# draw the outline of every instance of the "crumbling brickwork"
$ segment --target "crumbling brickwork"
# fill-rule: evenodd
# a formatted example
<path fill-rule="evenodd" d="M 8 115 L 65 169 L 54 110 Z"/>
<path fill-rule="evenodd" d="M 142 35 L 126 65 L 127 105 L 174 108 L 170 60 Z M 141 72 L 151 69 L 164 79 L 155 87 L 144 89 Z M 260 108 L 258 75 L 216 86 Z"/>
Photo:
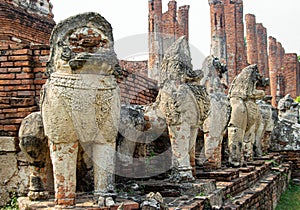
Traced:
<path fill-rule="evenodd" d="M 22 119 L 32 112 L 38 110 L 39 98 L 39 92 L 42 86 L 45 82 L 45 78 L 43 74 L 49 54 L 49 46 L 36 46 L 32 48 L 25 46 L 21 46 L 14 48 L 11 45 L 7 47 L 1 46 L 0 67 L 0 105 L 1 109 L 0 118 L 0 136 L 16 136 Z"/>
<path fill-rule="evenodd" d="M 187 5 L 179 7 L 179 9 L 177 12 L 177 3 L 175 0 L 171 0 L 168 4 L 168 11 L 162 13 L 162 0 L 148 0 L 149 14 L 149 18 L 148 22 L 149 26 L 148 31 L 149 35 L 148 39 L 149 51 L 149 69 L 148 76 L 154 80 L 158 80 L 160 64 L 162 60 L 164 52 L 181 36 L 186 36 L 188 40 L 189 32 L 189 18 L 189 6 Z"/>
<path fill-rule="evenodd" d="M 299 88 L 300 84 L 299 75 L 300 77 L 299 67 L 297 55 L 296 53 L 288 53 L 284 55 L 283 61 L 283 65 L 284 69 L 283 68 L 284 74 L 283 72 L 284 75 L 285 93 L 289 93 L 293 99 L 297 97 L 299 93 Z"/>
<path fill-rule="evenodd" d="M 225 24 L 226 33 L 227 47 L 227 55 L 228 63 L 227 61 L 228 73 L 228 78 L 230 84 L 235 77 L 235 76 L 240 73 L 243 68 L 247 65 L 246 53 L 244 36 L 243 7 L 243 0 L 226 0 L 222 2 L 224 2 Z"/>
<path fill-rule="evenodd" d="M 147 78 L 148 70 L 148 61 L 130 61 L 120 60 L 120 64 L 123 74 L 123 78 L 118 80 L 119 85 L 121 90 L 121 102 L 124 104 L 131 104 L 146 105 L 150 103 L 154 102 L 158 92 L 157 85 L 157 81 Z"/>
<path fill-rule="evenodd" d="M 251 14 L 246 14 L 245 18 L 246 28 L 246 35 L 247 55 L 248 63 L 251 64 L 257 64 L 260 74 L 265 78 L 269 78 L 268 62 L 267 41 L 267 33 L 266 29 L 263 25 L 262 23 L 256 23 L 256 19 L 255 15 Z M 268 86 L 264 88 L 266 94 L 270 94 L 270 90 L 269 86 Z"/>
<path fill-rule="evenodd" d="M 268 47 L 267 38 L 267 31 L 265 27 L 264 27 L 262 23 L 258 23 L 256 24 L 257 42 L 257 46 L 258 60 L 257 62 L 258 68 L 260 72 L 265 78 L 269 78 L 268 56 L 267 45 Z M 270 92 L 269 85 L 266 89 L 266 94 L 270 94 Z"/>
<path fill-rule="evenodd" d="M 41 16 L 40 12 L 33 13 L 32 9 L 30 14 L 26 8 L 21 5 L 17 5 L 14 1 L 10 1 L 0 0 L 0 41 L 7 43 L 23 43 L 30 44 L 28 43 L 43 44 L 47 44 L 52 30 L 55 24 L 52 13 L 50 8 L 49 14 Z"/>
<path fill-rule="evenodd" d="M 227 63 L 226 38 L 225 24 L 224 5 L 222 1 L 220 0 L 209 0 L 210 10 L 211 30 L 211 45 L 210 54 L 214 56 L 219 58 L 222 63 Z"/>
<path fill-rule="evenodd" d="M 251 14 L 246 14 L 245 18 L 246 26 L 246 34 L 247 52 L 247 60 L 249 64 L 258 64 L 258 53 L 257 38 L 256 19 L 255 15 Z"/>

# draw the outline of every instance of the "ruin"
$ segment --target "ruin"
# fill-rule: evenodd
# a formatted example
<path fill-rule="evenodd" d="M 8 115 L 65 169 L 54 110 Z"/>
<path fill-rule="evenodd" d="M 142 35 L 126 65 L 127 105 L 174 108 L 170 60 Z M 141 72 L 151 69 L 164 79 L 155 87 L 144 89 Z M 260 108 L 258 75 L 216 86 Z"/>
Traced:
<path fill-rule="evenodd" d="M 72 128 L 77 123 L 94 124 L 82 114 L 76 99 L 70 101 L 73 115 L 69 120 L 68 134 L 65 139 L 73 139 L 68 148 L 55 140 L 58 127 L 50 125 L 55 123 L 55 115 L 69 113 L 66 106 L 59 106 L 54 114 L 48 98 L 57 84 L 61 90 L 67 85 L 84 87 L 83 79 L 78 73 L 62 77 L 60 72 L 71 73 L 88 71 L 95 68 L 103 54 L 92 51 L 100 46 L 106 48 L 113 39 L 108 34 L 101 32 L 101 38 L 99 43 L 99 29 L 91 27 L 86 36 L 84 28 L 76 28 L 61 41 L 49 44 L 50 34 L 56 24 L 53 20 L 52 5 L 49 0 L 37 1 L 0 0 L 0 169 L 0 206 L 4 206 L 14 191 L 19 197 L 28 195 L 31 200 L 45 200 L 34 203 L 27 198 L 19 198 L 20 209 L 52 208 L 56 205 L 75 205 L 80 208 L 127 209 L 171 208 L 208 208 L 248 209 L 254 207 L 261 209 L 274 209 L 281 194 L 285 190 L 290 179 L 300 177 L 300 158 L 298 138 L 299 129 L 297 105 L 291 101 L 299 94 L 300 67 L 296 53 L 286 53 L 282 44 L 268 34 L 262 23 L 257 23 L 254 15 L 248 14 L 244 17 L 242 0 L 208 0 L 211 16 L 211 54 L 203 64 L 201 71 L 192 69 L 186 48 L 175 50 L 173 45 L 183 34 L 188 41 L 189 6 L 181 6 L 177 11 L 177 3 L 173 0 L 168 3 L 168 12 L 162 13 L 162 0 L 149 0 L 149 61 L 135 61 L 117 60 L 116 55 L 108 56 L 113 63 L 109 71 L 115 69 L 116 82 L 111 83 L 112 87 L 120 86 L 120 125 L 114 124 L 112 132 L 103 128 L 111 139 L 110 152 L 102 162 L 100 155 L 102 145 L 95 146 L 94 153 L 99 155 L 99 165 L 109 162 L 109 170 L 103 170 L 91 161 L 93 156 L 88 144 L 76 143 L 86 138 L 85 134 L 98 126 L 81 127 L 79 138 L 72 138 Z M 231 168 L 227 165 L 231 155 L 230 150 L 231 128 L 227 126 L 231 116 L 235 112 L 234 103 L 230 106 L 226 93 L 244 67 L 256 63 L 260 75 L 270 79 L 270 86 L 259 88 L 271 95 L 255 103 L 254 99 L 247 100 L 255 113 L 251 113 L 254 123 L 250 130 L 257 135 L 247 137 L 246 167 Z M 132 123 L 127 127 L 136 129 L 143 141 L 125 145 L 135 132 L 121 131 L 127 123 Z M 187 126 L 185 115 L 195 119 L 196 109 L 202 110 L 200 122 Z M 70 99 L 70 94 L 78 99 L 81 91 L 61 91 L 57 101 L 62 97 Z M 55 164 L 66 159 L 72 162 L 69 169 Z M 106 115 L 98 114 L 107 108 L 101 108 L 97 115 L 101 118 L 95 120 L 99 125 Z M 144 136 L 152 133 L 156 141 L 144 141 Z M 185 56 L 185 60 L 170 61 L 177 54 Z M 94 113 L 95 106 L 87 106 L 86 113 Z M 114 162 L 116 151 L 118 159 L 125 157 L 119 165 Z M 193 94 L 188 91 L 197 92 L 195 103 L 190 103 Z M 183 94 L 176 87 L 190 87 Z M 183 111 L 178 110 L 179 104 L 189 106 Z M 161 116 L 166 120 L 160 120 L 156 113 L 161 109 Z M 110 96 L 104 95 L 98 102 L 105 101 Z M 157 100 L 161 103 L 155 103 L 160 109 L 149 105 Z M 174 86 L 163 87 L 172 80 Z M 206 104 L 201 104 L 201 95 L 205 98 Z M 186 47 L 182 38 L 177 43 Z M 205 90 L 198 85 L 205 86 L 209 95 L 204 94 Z M 53 55 L 57 52 L 62 55 L 53 59 Z M 40 98 L 43 102 L 41 113 L 39 104 Z M 105 180 L 98 180 L 100 174 L 104 175 Z M 196 139 L 195 127 L 200 128 Z M 119 144 L 122 133 L 126 138 Z M 101 65 L 103 71 L 108 70 L 106 65 Z M 117 142 L 115 137 L 117 128 L 119 132 Z M 54 161 L 54 178 L 51 169 Z M 179 98 L 180 94 L 190 99 Z M 95 188 L 98 193 L 90 194 Z M 110 186 L 116 182 L 116 189 Z M 118 110 L 113 115 L 118 118 Z M 49 58 L 52 62 L 46 67 Z M 50 147 L 45 146 L 49 139 Z M 181 141 L 177 136 L 183 134 Z M 64 27 L 60 23 L 55 27 Z M 117 181 L 113 181 L 115 172 Z M 87 53 L 81 52 L 88 48 Z M 47 80 L 46 88 L 42 89 Z M 50 162 L 50 149 L 52 158 Z"/>

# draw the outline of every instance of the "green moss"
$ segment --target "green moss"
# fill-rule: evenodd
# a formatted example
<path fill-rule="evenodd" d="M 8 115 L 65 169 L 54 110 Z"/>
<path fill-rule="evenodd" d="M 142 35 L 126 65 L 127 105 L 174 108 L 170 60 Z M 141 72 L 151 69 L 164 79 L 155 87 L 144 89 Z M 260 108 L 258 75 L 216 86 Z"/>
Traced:
<path fill-rule="evenodd" d="M 296 184 L 291 182 L 289 185 L 287 190 L 282 195 L 276 208 L 276 210 L 293 210 L 300 209 L 300 185 Z"/>
<path fill-rule="evenodd" d="M 13 193 L 11 197 L 11 200 L 5 205 L 7 206 L 2 207 L 1 210 L 19 210 L 17 199 L 18 199 L 15 193 Z"/>

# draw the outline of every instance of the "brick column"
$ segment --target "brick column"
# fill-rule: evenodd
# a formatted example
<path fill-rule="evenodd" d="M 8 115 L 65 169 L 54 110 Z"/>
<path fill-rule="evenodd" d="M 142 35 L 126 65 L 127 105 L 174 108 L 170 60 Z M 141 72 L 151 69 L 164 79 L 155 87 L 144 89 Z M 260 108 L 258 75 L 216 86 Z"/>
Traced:
<path fill-rule="evenodd" d="M 162 5 L 161 0 L 151 0 L 148 2 L 149 10 L 149 15 L 148 22 L 149 26 L 148 31 L 148 37 L 149 55 L 148 68 L 149 66 L 148 77 L 151 78 L 156 79 L 157 81 L 159 74 L 158 70 L 162 59 L 163 54 L 162 39 L 162 28 L 161 24 L 162 18 Z"/>
<path fill-rule="evenodd" d="M 185 35 L 188 41 L 189 39 L 189 10 L 190 6 L 188 5 L 183 5 L 185 6 L 180 6 L 178 12 L 178 23 L 180 27 L 181 28 L 180 33 L 177 34 L 177 38 L 178 38 L 184 35 L 184 37 Z"/>
<path fill-rule="evenodd" d="M 269 39 L 269 54 L 268 58 L 269 64 L 269 68 L 270 86 L 270 92 L 273 98 L 272 99 L 272 106 L 277 107 L 276 100 L 277 81 L 277 44 L 276 44 L 277 42 L 275 38 L 270 36 Z"/>
<path fill-rule="evenodd" d="M 215 56 L 219 58 L 222 62 L 227 63 L 226 39 L 225 24 L 224 4 L 219 0 L 209 0 L 210 10 L 211 30 L 211 43 L 210 54 Z"/>
<path fill-rule="evenodd" d="M 256 25 L 257 39 L 257 50 L 258 62 L 257 60 L 258 68 L 259 70 L 262 75 L 267 78 L 269 77 L 268 67 L 268 63 L 267 44 L 267 37 L 266 28 L 261 23 L 257 23 Z"/>
<path fill-rule="evenodd" d="M 285 92 L 286 94 L 290 94 L 292 98 L 296 98 L 298 96 L 299 92 L 297 94 L 297 86 L 299 86 L 299 82 L 300 82 L 298 79 L 299 75 L 296 74 L 299 73 L 298 66 L 298 61 L 297 54 L 295 53 L 287 53 L 289 54 L 285 54 L 283 59 L 284 73 Z"/>
<path fill-rule="evenodd" d="M 243 0 L 224 0 L 225 26 L 227 45 L 227 58 L 228 62 L 227 62 L 229 82 L 230 84 L 237 74 L 247 65 L 246 54 L 244 39 L 244 35 L 243 12 Z"/>
<path fill-rule="evenodd" d="M 256 23 L 256 19 L 255 15 L 251 14 L 246 14 L 245 18 L 246 24 L 246 34 L 247 52 L 247 59 L 249 64 L 258 64 L 258 55 L 257 36 Z M 260 67 L 259 70 L 261 70 Z"/>
<path fill-rule="evenodd" d="M 258 63 L 257 61 L 259 71 L 262 75 L 263 77 L 268 78 L 269 78 L 268 60 L 267 43 L 267 31 L 265 27 L 261 23 L 257 23 L 256 25 L 257 39 L 257 45 L 258 59 Z M 270 86 L 267 86 L 265 89 L 265 92 L 268 96 L 270 93 Z"/>

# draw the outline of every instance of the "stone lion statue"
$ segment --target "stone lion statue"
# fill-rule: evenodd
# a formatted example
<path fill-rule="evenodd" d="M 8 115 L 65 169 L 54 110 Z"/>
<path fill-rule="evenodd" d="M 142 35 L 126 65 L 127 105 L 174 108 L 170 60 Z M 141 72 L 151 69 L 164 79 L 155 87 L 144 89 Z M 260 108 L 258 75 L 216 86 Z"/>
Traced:
<path fill-rule="evenodd" d="M 50 153 L 53 165 L 54 177 L 55 201 L 56 205 L 71 206 L 75 204 L 76 175 L 76 164 L 79 142 L 89 156 L 93 159 L 95 193 L 105 193 L 108 187 L 114 183 L 114 171 L 116 139 L 118 129 L 120 114 L 120 95 L 118 86 L 114 75 L 117 69 L 118 60 L 114 50 L 114 45 L 111 25 L 100 14 L 94 13 L 84 13 L 67 19 L 59 23 L 54 29 L 51 36 L 50 41 L 51 48 L 50 57 L 47 67 L 47 72 L 50 76 L 43 88 L 41 96 L 41 111 L 44 127 L 45 136 L 49 139 L 50 145 Z"/>
<path fill-rule="evenodd" d="M 193 70 L 188 42 L 185 37 L 180 37 L 166 52 L 162 62 L 159 83 L 159 92 L 155 102 L 151 105 L 145 106 L 140 109 L 134 107 L 122 109 L 122 113 L 126 113 L 127 117 L 121 117 L 122 122 L 119 131 L 126 137 L 117 150 L 124 155 L 122 159 L 127 156 L 126 161 L 130 161 L 136 142 L 140 142 L 142 138 L 147 144 L 159 137 L 167 127 L 171 144 L 172 158 L 172 168 L 174 169 L 171 174 L 170 180 L 176 182 L 193 179 L 192 170 L 190 159 L 193 159 L 195 155 L 195 145 L 198 129 L 201 127 L 209 112 L 210 102 L 209 97 L 204 87 L 198 84 L 203 75 L 201 70 Z"/>
<path fill-rule="evenodd" d="M 210 169 L 214 168 L 216 169 L 221 167 L 222 159 L 222 147 L 223 137 L 227 131 L 227 127 L 229 120 L 231 110 L 229 101 L 227 95 L 223 92 L 225 92 L 226 84 L 222 81 L 224 72 L 225 74 L 227 70 L 226 65 L 222 64 L 218 58 L 211 55 L 207 56 L 203 63 L 202 69 L 204 76 L 199 83 L 204 86 L 209 94 L 210 98 L 210 111 L 208 116 L 204 122 L 203 126 L 204 138 L 204 155 L 200 155 L 206 159 L 199 159 L 199 164 L 203 164 L 205 169 L 209 168 Z"/>
<path fill-rule="evenodd" d="M 257 83 L 263 79 L 258 72 L 257 65 L 254 64 L 247 67 L 242 70 L 240 74 L 236 76 L 231 85 L 229 91 L 230 104 L 232 109 L 229 123 L 228 128 L 228 146 L 230 154 L 229 155 L 229 163 L 233 166 L 237 167 L 243 165 L 244 161 L 250 161 L 253 156 L 253 145 L 255 141 L 255 134 L 259 124 L 260 114 L 260 110 L 257 104 L 256 105 L 256 100 L 264 97 L 264 90 L 257 90 L 256 87 Z"/>
<path fill-rule="evenodd" d="M 168 127 L 172 150 L 172 166 L 177 173 L 175 173 L 179 180 L 186 179 L 192 179 L 192 172 L 190 162 L 190 158 L 194 158 L 195 148 L 195 143 L 199 127 L 201 127 L 209 112 L 210 102 L 208 95 L 204 87 L 199 85 L 199 81 L 203 76 L 202 71 L 198 70 L 194 71 L 191 62 L 190 52 L 188 42 L 185 37 L 181 37 L 166 51 L 162 63 L 159 83 L 160 89 L 156 100 L 152 107 L 152 108 L 157 110 L 156 114 L 161 118 L 165 119 Z"/>

